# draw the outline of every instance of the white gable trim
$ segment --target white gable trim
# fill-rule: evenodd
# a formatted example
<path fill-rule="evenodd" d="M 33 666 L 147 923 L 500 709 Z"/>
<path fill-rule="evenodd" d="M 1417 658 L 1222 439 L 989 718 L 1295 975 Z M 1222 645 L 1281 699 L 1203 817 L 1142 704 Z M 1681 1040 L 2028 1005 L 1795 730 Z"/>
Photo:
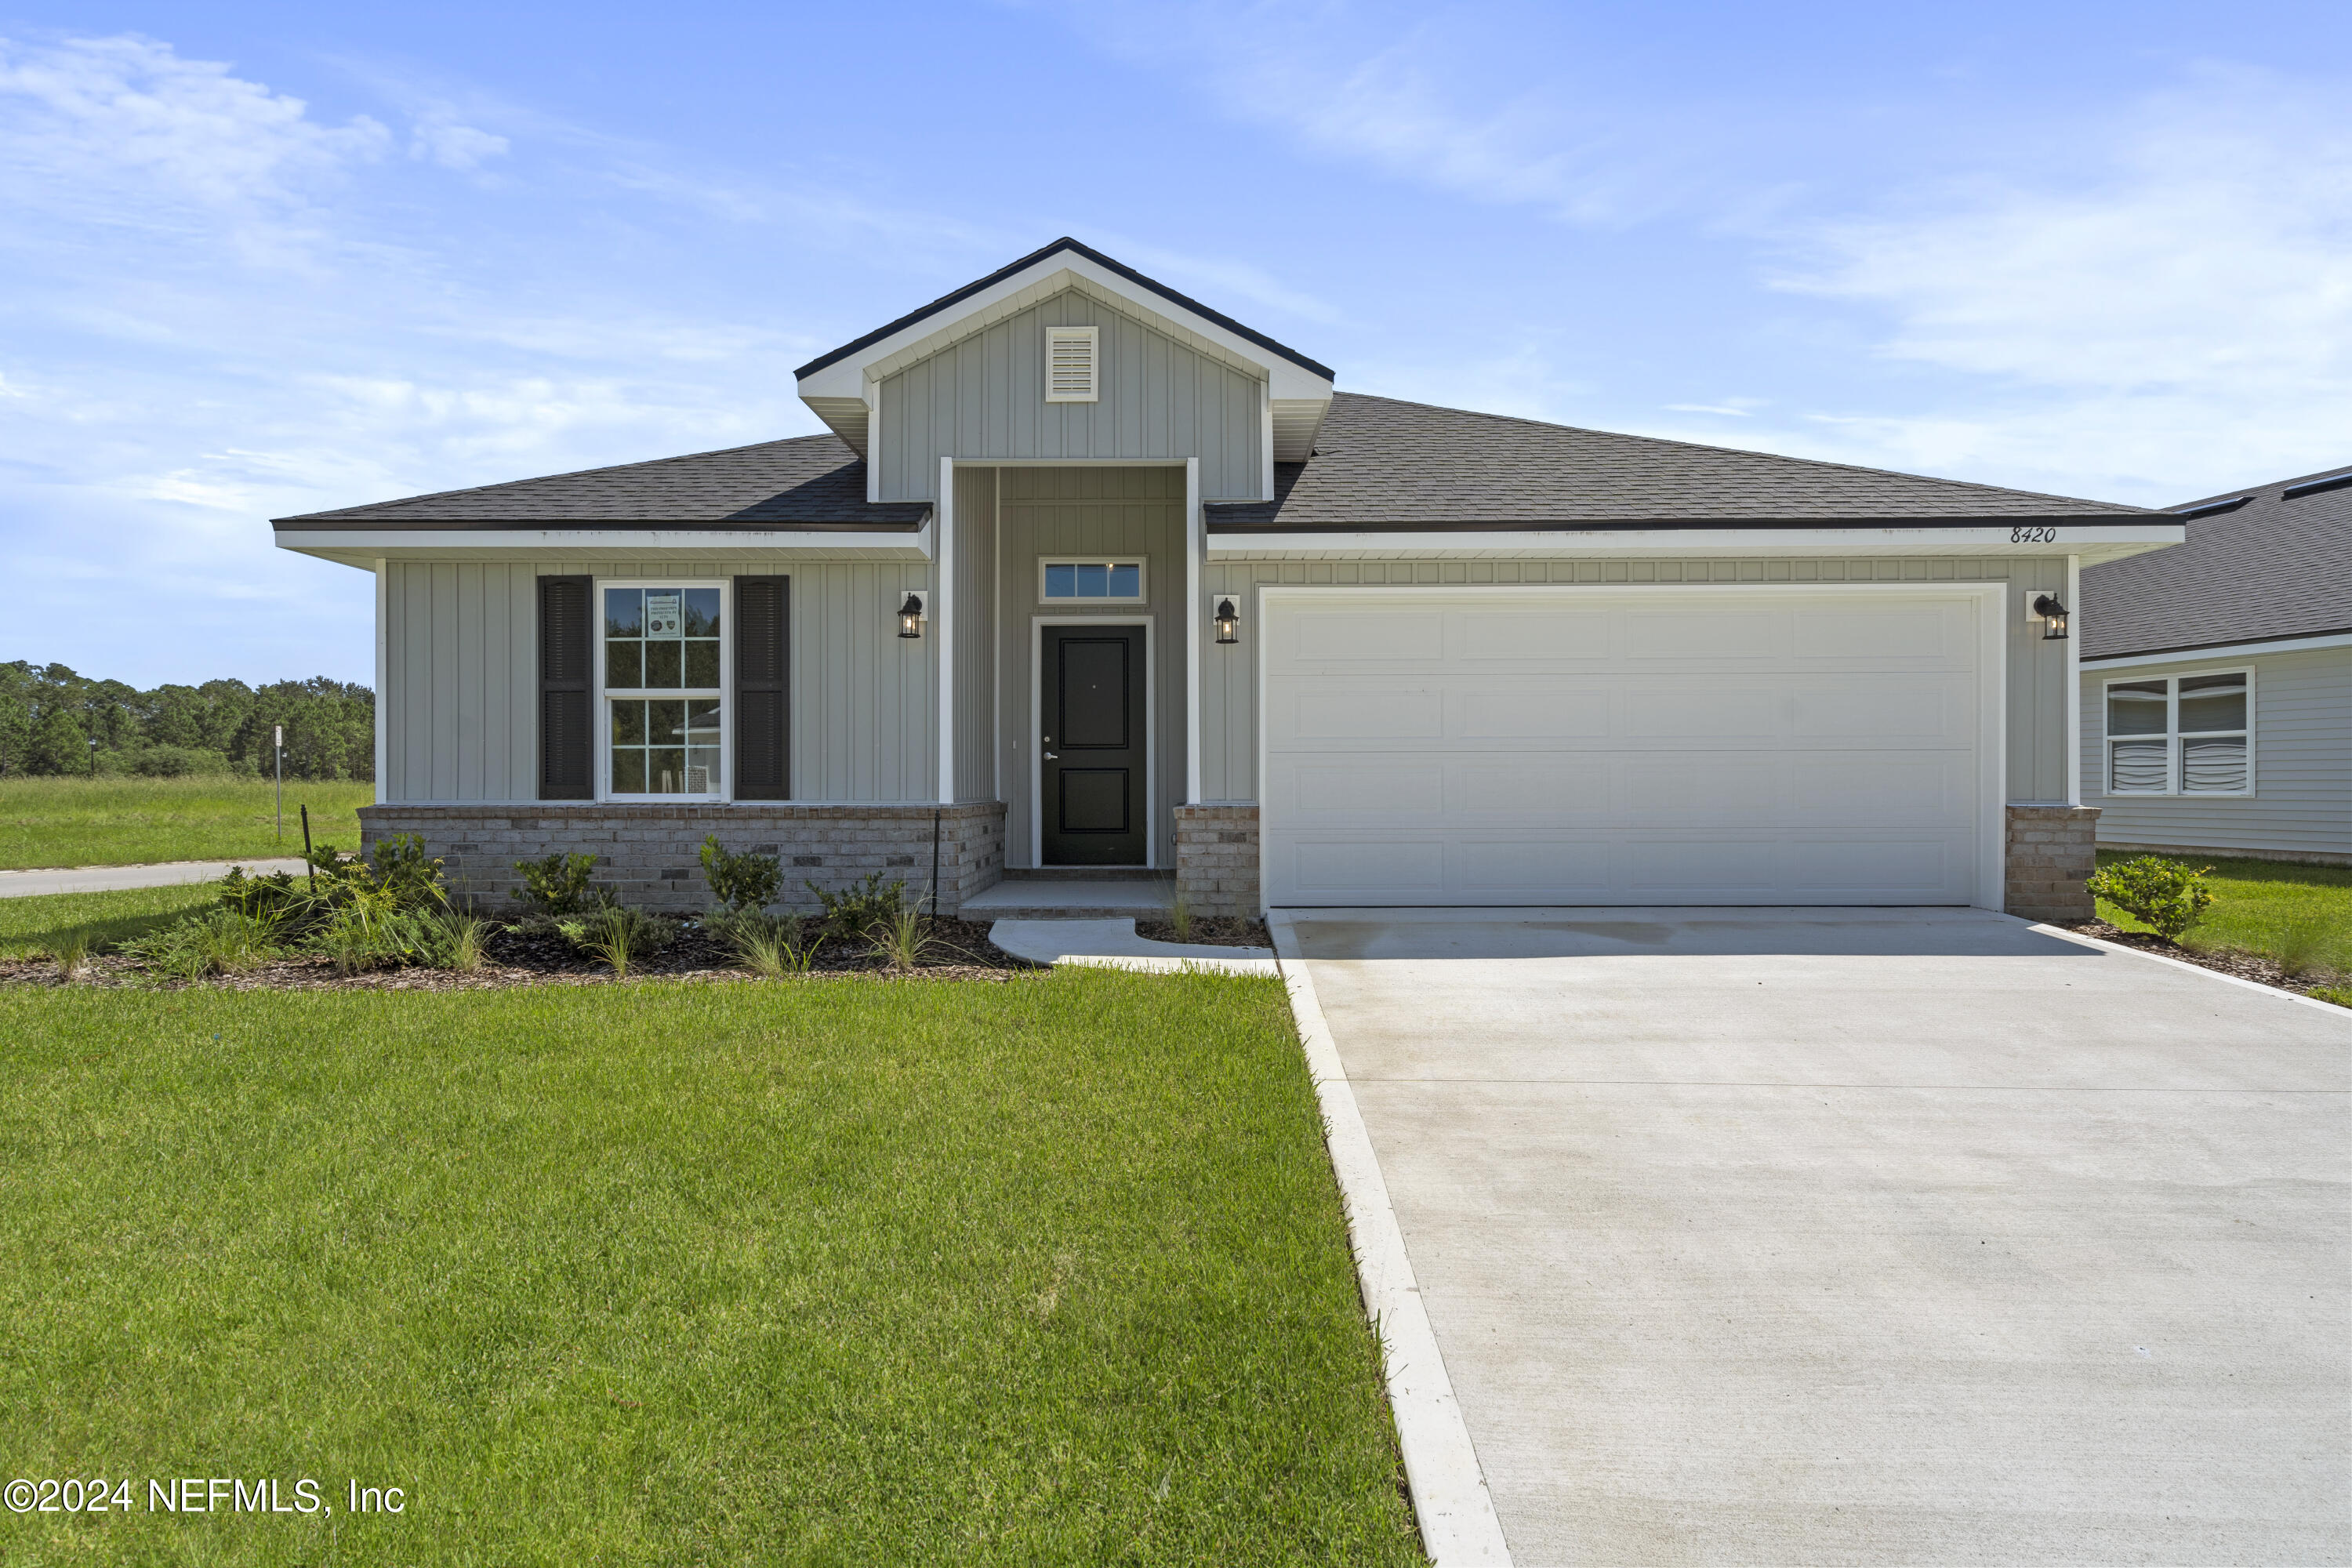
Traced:
<path fill-rule="evenodd" d="M 866 386 L 901 365 L 892 363 L 911 349 L 925 345 L 916 359 L 938 349 L 927 346 L 936 338 L 941 346 L 976 329 L 971 319 L 984 316 L 981 326 L 1080 282 L 1093 294 L 1156 320 L 1181 340 L 1198 339 L 1202 346 L 1267 380 L 1275 399 L 1329 399 L 1332 382 L 1197 313 L 1184 308 L 1074 252 L 1059 251 L 934 315 L 800 378 L 797 390 L 803 400 L 850 399 L 867 401 Z"/>
<path fill-rule="evenodd" d="M 2264 655 L 2337 648 L 2352 648 L 2352 633 L 2242 642 L 2167 652 L 2113 656 L 2081 659 L 2082 669 L 2113 670 L 2145 666 L 2170 665 L 2200 661 L 2238 661 Z"/>

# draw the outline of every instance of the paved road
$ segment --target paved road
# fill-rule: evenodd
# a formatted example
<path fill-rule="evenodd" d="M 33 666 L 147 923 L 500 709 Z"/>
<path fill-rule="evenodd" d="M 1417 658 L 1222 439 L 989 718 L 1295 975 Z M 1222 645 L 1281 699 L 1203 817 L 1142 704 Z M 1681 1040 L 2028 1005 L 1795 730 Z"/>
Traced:
<path fill-rule="evenodd" d="M 219 879 L 235 865 L 243 865 L 249 873 L 282 870 L 299 874 L 307 863 L 296 858 L 258 861 L 205 861 L 55 869 L 0 870 L 0 899 L 60 893 L 97 891 L 180 885 Z"/>
<path fill-rule="evenodd" d="M 1298 937 L 1378 1152 L 1438 1339 L 1517 1563 L 2352 1563 L 2352 1016 L 2070 942 L 1980 910 L 1588 910 L 1298 913 Z"/>

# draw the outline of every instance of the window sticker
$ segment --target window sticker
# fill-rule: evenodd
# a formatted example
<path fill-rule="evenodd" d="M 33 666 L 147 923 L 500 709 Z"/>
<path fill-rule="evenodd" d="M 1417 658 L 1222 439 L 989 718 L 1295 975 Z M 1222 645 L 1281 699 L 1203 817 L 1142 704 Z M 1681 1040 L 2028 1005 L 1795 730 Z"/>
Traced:
<path fill-rule="evenodd" d="M 646 637 L 652 638 L 680 638 L 683 635 L 682 594 L 678 591 L 648 590 L 645 595 Z"/>

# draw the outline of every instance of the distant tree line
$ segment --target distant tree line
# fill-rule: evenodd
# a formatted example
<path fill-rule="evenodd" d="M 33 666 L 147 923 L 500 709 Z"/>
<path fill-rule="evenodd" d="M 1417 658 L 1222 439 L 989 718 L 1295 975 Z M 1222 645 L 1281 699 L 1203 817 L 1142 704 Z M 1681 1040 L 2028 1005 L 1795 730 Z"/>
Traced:
<path fill-rule="evenodd" d="M 88 773 L 167 776 L 215 773 L 268 776 L 272 770 L 272 726 L 285 729 L 285 773 L 289 780 L 373 779 L 373 693 L 369 688 L 321 677 L 253 687 L 231 679 L 194 685 L 165 684 L 143 692 L 123 682 L 88 678 L 59 663 L 38 666 L 21 660 L 0 663 L 0 777 Z"/>

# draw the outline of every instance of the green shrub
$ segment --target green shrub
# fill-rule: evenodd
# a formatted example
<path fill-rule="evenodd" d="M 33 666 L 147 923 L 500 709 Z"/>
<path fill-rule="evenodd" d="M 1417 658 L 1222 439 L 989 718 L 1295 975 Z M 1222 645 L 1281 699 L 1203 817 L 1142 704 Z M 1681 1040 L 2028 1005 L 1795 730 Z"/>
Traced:
<path fill-rule="evenodd" d="M 618 977 L 625 977 L 634 964 L 652 958 L 671 944 L 677 932 L 674 923 L 634 908 L 609 904 L 596 911 L 560 921 L 557 928 L 574 948 L 605 961 Z"/>
<path fill-rule="evenodd" d="M 2137 919 L 2168 941 L 2175 941 L 2198 921 L 2215 898 L 2202 879 L 2210 868 L 2194 869 L 2185 863 L 2151 856 L 2144 856 L 2103 868 L 2085 881 L 2088 891 Z"/>
<path fill-rule="evenodd" d="M 569 854 L 558 851 L 536 860 L 519 861 L 513 864 L 525 879 L 524 902 L 533 913 L 558 920 L 577 915 L 592 909 L 612 905 L 610 893 L 592 889 L 589 885 L 597 859 L 593 854 Z"/>
<path fill-rule="evenodd" d="M 864 942 L 877 927 L 895 922 L 904 910 L 904 881 L 895 879 L 884 885 L 881 872 L 876 872 L 841 890 L 829 890 L 819 888 L 812 881 L 804 883 L 821 904 L 826 933 L 851 942 Z"/>
<path fill-rule="evenodd" d="M 898 909 L 869 927 L 867 937 L 870 951 L 898 973 L 911 973 L 929 951 L 933 939 L 920 912 L 912 909 Z"/>
<path fill-rule="evenodd" d="M 750 852 L 730 853 L 722 848 L 715 835 L 705 837 L 698 856 L 714 899 L 732 910 L 757 910 L 774 901 L 782 876 L 780 857 Z"/>

